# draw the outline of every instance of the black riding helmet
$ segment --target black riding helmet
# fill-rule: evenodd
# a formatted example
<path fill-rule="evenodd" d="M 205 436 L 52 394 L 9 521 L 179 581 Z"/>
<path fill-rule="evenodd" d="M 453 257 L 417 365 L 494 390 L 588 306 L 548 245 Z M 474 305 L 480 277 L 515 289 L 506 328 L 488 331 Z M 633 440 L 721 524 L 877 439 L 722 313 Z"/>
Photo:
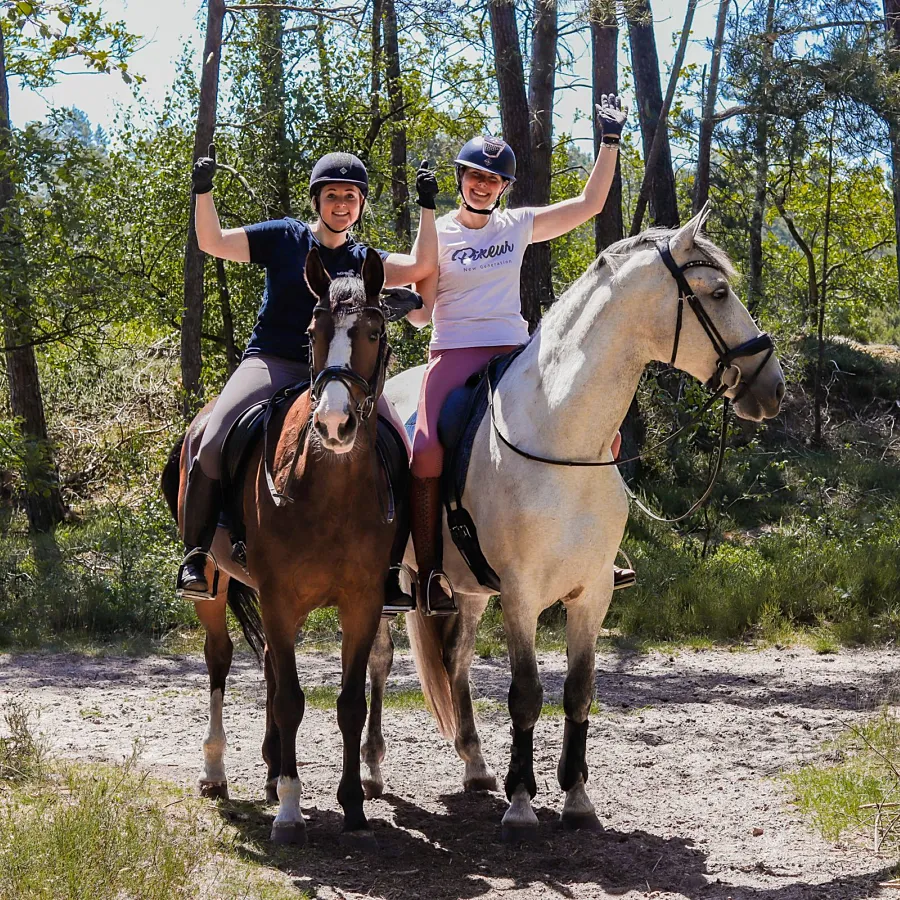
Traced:
<path fill-rule="evenodd" d="M 357 186 L 360 190 L 363 202 L 360 208 L 361 216 L 368 193 L 369 185 L 366 167 L 358 157 L 350 153 L 334 152 L 321 157 L 313 168 L 310 178 L 309 191 L 314 207 L 318 213 L 318 196 L 322 188 L 330 184 L 345 183 Z M 326 228 L 335 233 L 341 233 L 353 227 L 357 222 L 351 223 L 347 228 L 337 231 L 322 220 Z"/>
<path fill-rule="evenodd" d="M 466 209 L 476 214 L 489 215 L 496 209 L 503 195 L 510 185 L 515 182 L 516 160 L 513 150 L 502 138 L 487 135 L 473 138 L 463 146 L 455 160 L 457 187 Z M 462 170 L 465 167 L 499 175 L 506 183 L 494 206 L 488 210 L 472 208 L 466 201 L 461 188 Z"/>

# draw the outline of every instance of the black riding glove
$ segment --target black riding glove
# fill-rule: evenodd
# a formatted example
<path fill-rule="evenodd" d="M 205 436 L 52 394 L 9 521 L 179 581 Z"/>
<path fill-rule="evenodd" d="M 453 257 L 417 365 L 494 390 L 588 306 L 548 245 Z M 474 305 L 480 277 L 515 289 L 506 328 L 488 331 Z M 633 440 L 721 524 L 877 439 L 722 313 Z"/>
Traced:
<path fill-rule="evenodd" d="M 417 204 L 423 208 L 434 210 L 436 209 L 435 197 L 439 193 L 439 189 L 437 181 L 429 160 L 424 159 L 418 169 L 416 175 Z"/>
<path fill-rule="evenodd" d="M 598 123 L 602 131 L 602 142 L 607 143 L 619 143 L 622 131 L 626 121 L 628 112 L 627 107 L 623 109 L 620 98 L 614 94 L 605 95 L 601 96 L 601 103 L 595 106 Z"/>
<path fill-rule="evenodd" d="M 382 290 L 382 302 L 385 308 L 387 321 L 392 322 L 402 320 L 411 310 L 420 309 L 424 305 L 421 296 L 408 288 L 396 287 Z"/>
<path fill-rule="evenodd" d="M 202 194 L 210 192 L 213 186 L 214 173 L 217 167 L 215 156 L 215 145 L 210 143 L 208 156 L 198 158 L 194 164 L 191 172 L 192 190 L 193 194 Z"/>

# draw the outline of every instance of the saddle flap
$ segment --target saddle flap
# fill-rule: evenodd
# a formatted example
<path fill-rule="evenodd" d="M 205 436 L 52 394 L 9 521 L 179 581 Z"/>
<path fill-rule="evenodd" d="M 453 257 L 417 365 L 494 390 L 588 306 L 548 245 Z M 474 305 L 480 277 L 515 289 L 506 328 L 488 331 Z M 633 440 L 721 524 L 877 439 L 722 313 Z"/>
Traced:
<path fill-rule="evenodd" d="M 468 415 L 471 409 L 473 395 L 475 388 L 466 385 L 455 388 L 448 396 L 440 412 L 438 420 L 438 435 L 440 442 L 447 452 L 451 453 L 458 444 L 464 432 Z"/>

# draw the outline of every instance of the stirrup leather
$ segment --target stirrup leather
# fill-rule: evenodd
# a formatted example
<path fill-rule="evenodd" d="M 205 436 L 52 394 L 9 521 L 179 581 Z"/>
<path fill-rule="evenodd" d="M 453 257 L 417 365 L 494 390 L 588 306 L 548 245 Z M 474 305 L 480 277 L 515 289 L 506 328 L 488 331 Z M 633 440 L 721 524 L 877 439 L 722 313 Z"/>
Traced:
<path fill-rule="evenodd" d="M 416 597 L 417 591 L 415 574 L 410 567 L 403 563 L 398 563 L 390 567 L 389 572 L 405 573 L 409 579 L 410 585 L 410 589 L 408 595 L 411 599 L 411 605 L 408 603 L 402 605 L 390 603 L 386 598 L 382 611 L 382 617 L 387 618 L 395 616 L 398 614 L 412 612 L 416 610 Z"/>
<path fill-rule="evenodd" d="M 176 597 L 198 601 L 216 598 L 218 592 L 219 568 L 213 554 L 200 548 L 195 548 L 185 556 L 178 570 L 176 584 Z M 184 571 L 187 565 L 194 557 L 203 557 L 211 561 L 214 567 L 212 585 L 204 591 L 185 589 L 182 582 Z"/>
<path fill-rule="evenodd" d="M 455 592 L 448 576 L 441 569 L 433 569 L 429 574 L 424 593 L 422 613 L 426 616 L 446 616 L 458 614 L 458 607 L 455 600 Z M 445 587 L 445 592 L 450 598 L 452 607 L 447 609 L 432 609 L 430 594 L 431 596 L 432 585 L 436 580 L 439 586 Z"/>

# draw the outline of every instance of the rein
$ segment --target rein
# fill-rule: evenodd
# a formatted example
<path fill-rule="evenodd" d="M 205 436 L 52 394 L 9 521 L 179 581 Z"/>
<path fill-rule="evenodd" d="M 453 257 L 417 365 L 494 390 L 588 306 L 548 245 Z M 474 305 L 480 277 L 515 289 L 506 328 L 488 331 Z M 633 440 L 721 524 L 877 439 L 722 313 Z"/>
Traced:
<path fill-rule="evenodd" d="M 767 333 L 763 333 L 730 349 L 685 277 L 684 272 L 688 269 L 702 266 L 722 271 L 712 260 L 692 260 L 679 267 L 671 254 L 668 240 L 657 242 L 656 248 L 676 282 L 679 291 L 675 333 L 670 365 L 675 366 L 683 320 L 684 302 L 688 303 L 708 337 L 717 355 L 716 370 L 705 385 L 714 392 L 700 409 L 683 425 L 667 437 L 633 457 L 608 461 L 555 459 L 530 453 L 516 446 L 503 434 L 496 421 L 494 407 L 494 389 L 490 379 L 491 369 L 489 364 L 486 370 L 487 395 L 492 427 L 501 442 L 523 458 L 550 465 L 573 467 L 599 467 L 618 466 L 640 460 L 646 455 L 663 447 L 701 418 L 719 399 L 723 398 L 721 429 L 717 457 L 706 488 L 700 498 L 685 512 L 674 518 L 661 517 L 645 506 L 626 485 L 629 496 L 642 511 L 654 520 L 672 524 L 684 520 L 707 503 L 723 464 L 726 445 L 729 407 L 729 398 L 724 396 L 729 390 L 738 389 L 734 399 L 739 400 L 754 383 L 775 351 L 772 339 Z M 754 355 L 765 352 L 763 359 L 749 379 L 744 380 L 741 371 L 734 361 L 739 358 Z"/>

